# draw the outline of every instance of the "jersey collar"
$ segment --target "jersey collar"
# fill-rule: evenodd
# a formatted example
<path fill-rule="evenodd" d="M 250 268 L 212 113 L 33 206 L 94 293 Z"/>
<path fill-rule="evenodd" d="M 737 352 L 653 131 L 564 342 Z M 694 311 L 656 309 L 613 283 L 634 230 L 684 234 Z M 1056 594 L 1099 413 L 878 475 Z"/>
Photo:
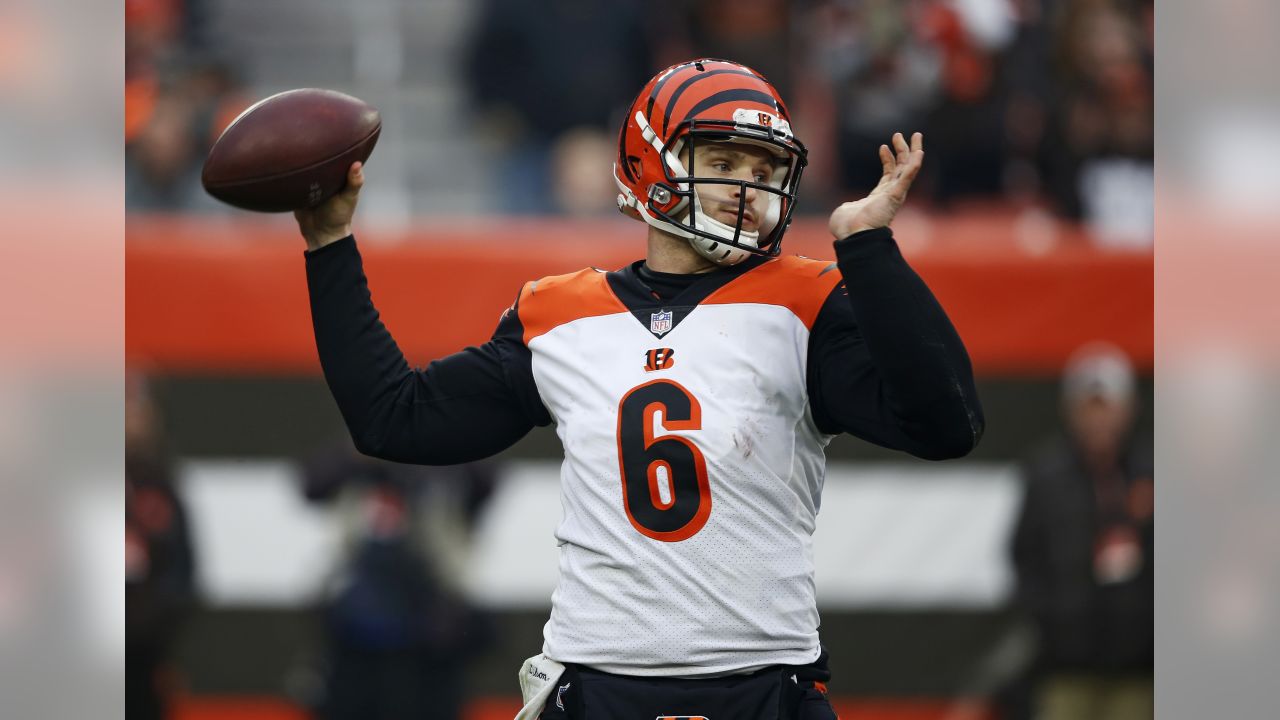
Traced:
<path fill-rule="evenodd" d="M 730 267 L 720 268 L 700 275 L 695 281 L 671 298 L 661 300 L 645 283 L 637 271 L 644 261 L 637 261 L 621 269 L 607 273 L 606 279 L 613 293 L 643 326 L 658 338 L 667 335 L 705 299 L 720 288 L 749 271 L 775 258 L 754 256 Z M 660 316 L 670 312 L 670 319 Z"/>

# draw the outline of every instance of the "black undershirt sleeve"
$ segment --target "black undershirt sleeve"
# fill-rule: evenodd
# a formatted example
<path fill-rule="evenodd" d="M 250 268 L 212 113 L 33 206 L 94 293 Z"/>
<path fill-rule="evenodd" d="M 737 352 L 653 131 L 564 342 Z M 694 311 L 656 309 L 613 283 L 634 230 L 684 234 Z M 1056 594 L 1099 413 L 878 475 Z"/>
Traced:
<path fill-rule="evenodd" d="M 985 426 L 967 351 L 945 312 L 925 284 L 903 258 L 888 227 L 859 233 L 836 242 L 837 264 L 845 282 L 832 290 L 811 331 L 808 366 L 808 389 L 817 428 L 828 433 L 846 432 L 881 446 L 906 451 L 918 457 L 935 460 L 964 456 L 976 446 Z"/>
<path fill-rule="evenodd" d="M 364 454 L 398 462 L 441 465 L 479 460 L 508 448 L 535 426 L 552 422 L 537 393 L 518 315 L 514 308 L 505 313 L 491 341 L 433 361 L 424 369 L 412 369 L 383 323 L 373 303 L 354 237 L 349 237 L 305 254 L 314 332 L 323 372 L 357 448 Z"/>

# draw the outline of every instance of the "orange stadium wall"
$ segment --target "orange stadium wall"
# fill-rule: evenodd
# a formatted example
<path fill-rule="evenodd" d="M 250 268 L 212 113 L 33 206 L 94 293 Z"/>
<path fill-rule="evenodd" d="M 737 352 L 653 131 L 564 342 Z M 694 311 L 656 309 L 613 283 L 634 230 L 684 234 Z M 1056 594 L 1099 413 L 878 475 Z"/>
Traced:
<path fill-rule="evenodd" d="M 1141 369 L 1150 370 L 1153 353 L 1153 260 L 1151 252 L 1099 250 L 1075 227 L 1057 224 L 1030 236 L 1014 216 L 994 213 L 941 218 L 909 217 L 894 224 L 905 256 L 934 290 L 964 338 L 980 375 L 1056 375 L 1072 351 L 1089 340 L 1109 340 L 1127 351 Z M 232 374 L 280 373 L 312 375 L 319 371 L 310 324 L 302 243 L 289 217 L 130 217 L 126 229 L 126 353 L 130 362 L 157 372 Z M 359 238 L 376 304 L 411 362 L 418 364 L 486 339 L 525 281 L 593 265 L 612 270 L 642 256 L 642 228 L 622 218 L 615 221 L 439 220 L 424 222 L 412 232 L 361 231 Z M 823 222 L 802 220 L 789 232 L 785 250 L 817 258 L 835 257 Z"/>

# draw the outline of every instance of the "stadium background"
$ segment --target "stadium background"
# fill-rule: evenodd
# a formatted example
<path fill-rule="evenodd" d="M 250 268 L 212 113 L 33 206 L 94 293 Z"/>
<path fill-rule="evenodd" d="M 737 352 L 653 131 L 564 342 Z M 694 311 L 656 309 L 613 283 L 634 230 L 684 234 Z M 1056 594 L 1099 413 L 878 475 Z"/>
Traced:
<path fill-rule="evenodd" d="M 192 528 L 198 600 L 177 632 L 172 676 L 178 717 L 298 717 L 309 701 L 324 630 L 318 611 L 327 579 L 339 563 L 345 530 L 334 511 L 306 504 L 299 487 L 300 463 L 340 441 L 340 418 L 320 379 L 310 332 L 300 243 L 290 218 L 253 216 L 218 206 L 198 188 L 199 160 L 222 126 L 253 100 L 291 87 L 318 86 L 346 91 L 379 106 L 385 122 L 357 220 L 372 288 L 385 320 L 415 365 L 485 338 L 523 280 L 591 265 L 614 267 L 637 257 L 641 227 L 614 212 L 607 160 L 620 107 L 656 68 L 696 55 L 731 57 L 756 67 L 780 85 L 813 161 L 787 251 L 830 258 L 824 212 L 865 192 L 878 140 L 899 129 L 926 132 L 927 168 L 895 228 L 907 256 L 948 308 L 975 361 L 989 428 L 981 447 L 964 461 L 928 465 L 842 437 L 830 448 L 831 472 L 820 525 L 818 573 L 824 640 L 833 653 L 833 694 L 859 717 L 976 717 L 990 712 L 987 699 L 1029 659 L 1033 644 L 1009 602 L 1011 581 L 1005 546 L 1020 494 L 1016 464 L 1060 426 L 1058 376 L 1073 350 L 1099 338 L 1123 347 L 1143 374 L 1141 427 L 1150 428 L 1152 345 L 1151 4 L 1113 0 L 853 2 L 491 2 L 132 0 L 126 2 L 127 352 L 133 374 L 147 376 Z M 556 437 L 549 429 L 536 431 L 497 460 L 498 483 L 469 537 L 464 585 L 495 629 L 465 676 L 471 718 L 512 705 L 518 661 L 537 650 L 554 573 Z"/>

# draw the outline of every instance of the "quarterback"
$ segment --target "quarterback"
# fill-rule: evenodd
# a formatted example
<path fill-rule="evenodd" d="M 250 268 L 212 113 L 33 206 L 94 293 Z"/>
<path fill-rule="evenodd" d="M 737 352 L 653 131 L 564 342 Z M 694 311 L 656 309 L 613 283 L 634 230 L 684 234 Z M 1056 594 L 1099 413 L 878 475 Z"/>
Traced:
<path fill-rule="evenodd" d="M 923 161 L 923 137 L 895 135 L 879 152 L 884 176 L 869 197 L 839 206 L 830 216 L 836 262 L 805 259 L 780 252 L 807 159 L 782 99 L 765 77 L 737 63 L 705 59 L 666 68 L 641 89 L 620 131 L 614 171 L 619 209 L 647 225 L 645 258 L 611 272 L 590 269 L 527 282 L 488 342 L 413 369 L 378 318 L 351 227 L 364 173 L 353 163 L 347 190 L 311 211 L 299 211 L 317 346 L 327 382 L 360 451 L 400 463 L 449 464 L 481 459 L 506 449 L 534 427 L 554 423 L 563 447 L 559 574 L 542 650 L 519 671 L 526 704 L 519 717 L 606 720 L 700 717 L 716 720 L 834 717 L 824 693 L 829 674 L 818 632 L 812 545 L 824 478 L 824 447 L 840 432 L 933 461 L 966 455 L 979 440 L 984 423 L 966 350 L 940 304 L 902 257 L 889 227 Z"/>

